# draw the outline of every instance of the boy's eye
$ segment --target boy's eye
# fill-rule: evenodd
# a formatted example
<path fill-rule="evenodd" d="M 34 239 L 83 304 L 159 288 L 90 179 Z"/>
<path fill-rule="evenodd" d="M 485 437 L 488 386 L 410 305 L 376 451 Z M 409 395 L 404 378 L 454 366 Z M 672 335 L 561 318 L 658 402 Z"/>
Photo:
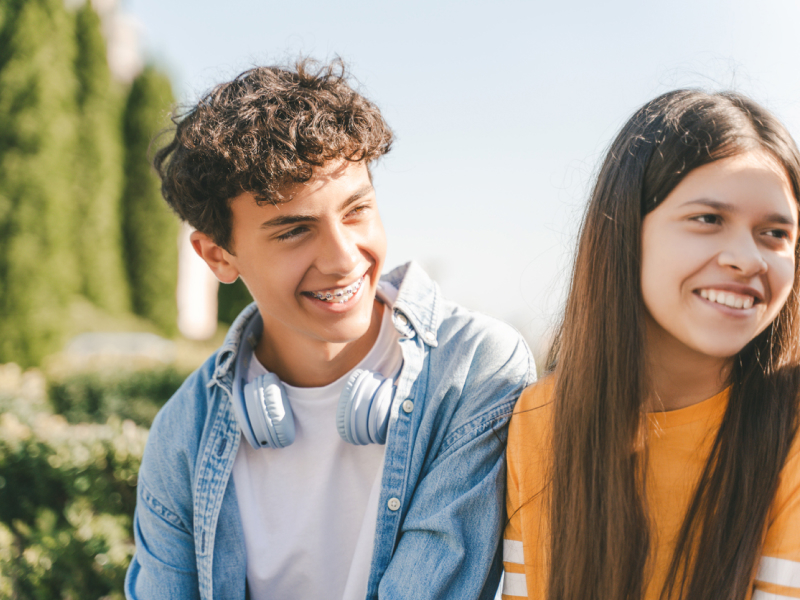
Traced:
<path fill-rule="evenodd" d="M 299 236 L 306 232 L 307 228 L 305 227 L 297 227 L 289 231 L 278 236 L 276 239 L 280 241 L 286 241 L 294 238 Z"/>
<path fill-rule="evenodd" d="M 352 216 L 357 216 L 363 213 L 368 209 L 368 205 L 363 205 L 356 207 L 349 212 L 347 216 L 349 217 Z"/>

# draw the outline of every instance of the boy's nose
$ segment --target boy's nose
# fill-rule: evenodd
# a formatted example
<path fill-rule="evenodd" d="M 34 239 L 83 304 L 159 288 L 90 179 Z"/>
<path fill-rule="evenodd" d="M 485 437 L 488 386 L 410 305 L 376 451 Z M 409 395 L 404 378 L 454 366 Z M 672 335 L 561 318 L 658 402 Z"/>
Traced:
<path fill-rule="evenodd" d="M 360 254 L 357 246 L 347 231 L 340 227 L 335 227 L 325 234 L 325 240 L 322 246 L 320 254 L 317 260 L 317 268 L 324 273 L 339 275 L 349 275 L 358 264 Z"/>

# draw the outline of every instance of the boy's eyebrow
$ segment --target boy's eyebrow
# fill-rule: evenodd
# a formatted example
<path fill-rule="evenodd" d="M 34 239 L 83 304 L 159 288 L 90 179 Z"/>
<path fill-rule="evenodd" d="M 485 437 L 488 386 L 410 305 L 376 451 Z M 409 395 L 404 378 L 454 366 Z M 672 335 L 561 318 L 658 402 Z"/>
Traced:
<path fill-rule="evenodd" d="M 736 208 L 732 204 L 710 199 L 701 198 L 684 203 L 684 206 L 696 204 L 727 212 L 735 212 Z M 792 226 L 796 226 L 797 222 L 792 217 L 782 213 L 771 213 L 764 219 L 769 222 Z"/>
<path fill-rule="evenodd" d="M 352 194 L 340 205 L 339 209 L 340 211 L 346 209 L 350 205 L 356 202 L 365 196 L 374 191 L 374 188 L 371 182 L 357 190 Z"/>
<path fill-rule="evenodd" d="M 296 214 L 294 215 L 281 215 L 268 220 L 262 223 L 259 228 L 265 229 L 301 223 L 317 222 L 319 218 L 313 215 Z M 339 210 L 340 212 L 375 190 L 371 183 L 357 190 L 341 203 Z"/>

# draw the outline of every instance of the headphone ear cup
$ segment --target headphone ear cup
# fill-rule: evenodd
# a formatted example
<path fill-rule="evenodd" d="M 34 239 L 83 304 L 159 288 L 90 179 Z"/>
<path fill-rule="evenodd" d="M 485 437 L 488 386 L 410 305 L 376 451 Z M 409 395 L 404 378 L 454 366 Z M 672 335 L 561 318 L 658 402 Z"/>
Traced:
<path fill-rule="evenodd" d="M 278 377 L 271 373 L 267 373 L 257 377 L 244 387 L 244 397 L 250 424 L 255 437 L 261 448 L 265 446 L 276 449 L 286 447 L 293 443 L 295 436 L 295 429 L 291 407 L 284 388 Z"/>
<path fill-rule="evenodd" d="M 385 379 L 375 393 L 370 407 L 369 430 L 370 438 L 379 444 L 385 444 L 388 430 L 390 411 L 395 389 L 393 379 Z"/>
<path fill-rule="evenodd" d="M 351 434 L 352 424 L 350 418 L 352 411 L 352 406 L 356 396 L 355 389 L 361 385 L 365 371 L 361 369 L 356 369 L 349 377 L 341 394 L 337 409 L 336 424 L 337 422 L 337 429 L 341 438 L 349 443 L 358 444 Z"/>
<path fill-rule="evenodd" d="M 349 377 L 342 392 L 337 410 L 337 430 L 344 441 L 357 445 L 365 445 L 371 443 L 385 444 L 388 427 L 389 413 L 394 393 L 392 378 L 384 378 L 379 374 L 365 370 L 357 369 Z"/>

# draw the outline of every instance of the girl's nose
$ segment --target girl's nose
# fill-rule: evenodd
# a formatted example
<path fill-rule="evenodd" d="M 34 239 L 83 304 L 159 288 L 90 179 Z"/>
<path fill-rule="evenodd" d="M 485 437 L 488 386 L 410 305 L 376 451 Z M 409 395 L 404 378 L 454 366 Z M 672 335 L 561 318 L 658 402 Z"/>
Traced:
<path fill-rule="evenodd" d="M 721 266 L 728 267 L 742 273 L 742 275 L 753 276 L 765 273 L 767 271 L 768 265 L 751 233 L 747 233 L 730 240 L 725 249 L 719 254 L 718 261 Z"/>

